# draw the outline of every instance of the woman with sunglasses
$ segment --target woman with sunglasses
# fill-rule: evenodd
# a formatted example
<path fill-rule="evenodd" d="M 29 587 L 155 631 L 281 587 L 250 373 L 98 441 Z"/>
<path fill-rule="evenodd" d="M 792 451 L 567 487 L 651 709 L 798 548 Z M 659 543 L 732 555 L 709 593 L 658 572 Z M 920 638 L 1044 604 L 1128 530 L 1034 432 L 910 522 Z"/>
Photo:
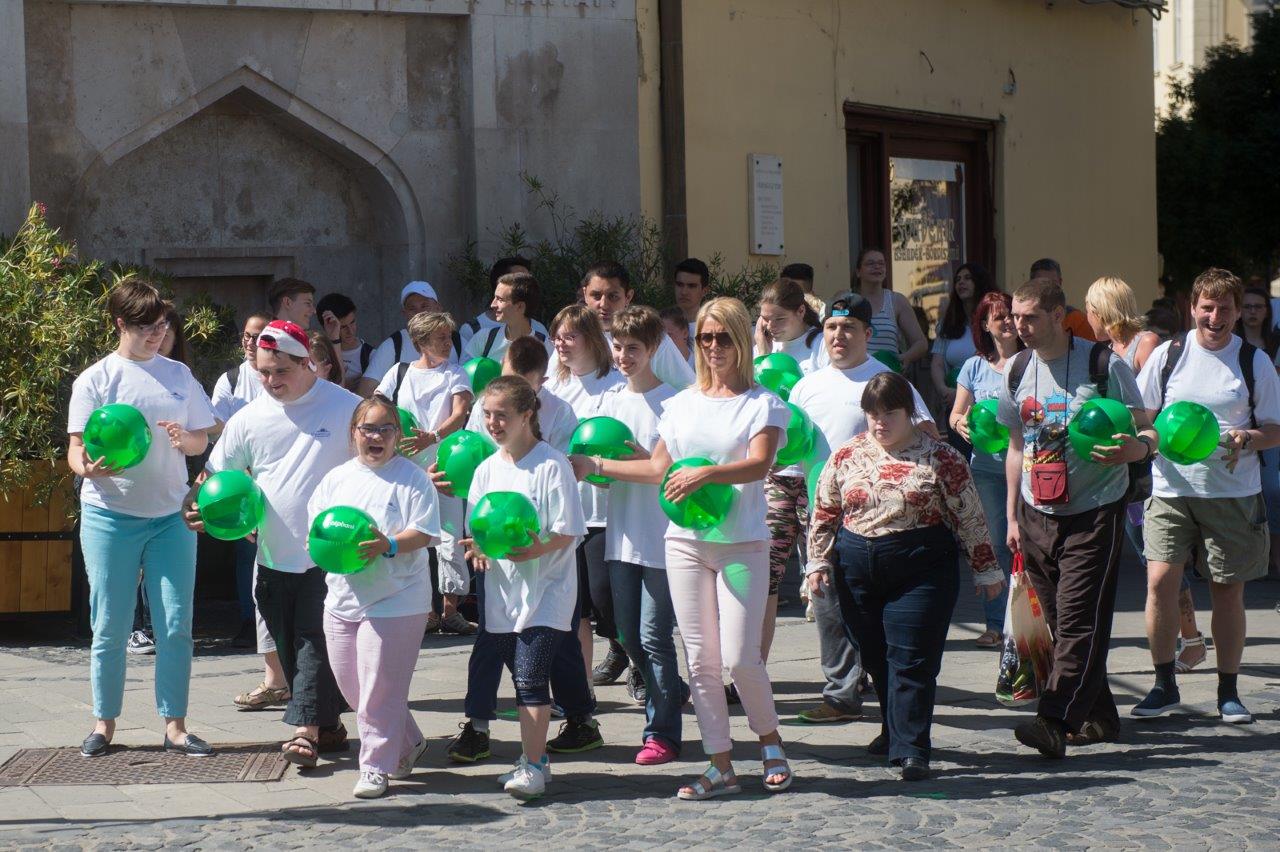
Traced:
<path fill-rule="evenodd" d="M 666 499 L 678 503 L 707 483 L 734 485 L 734 498 L 726 517 L 711 529 L 696 530 L 670 524 L 666 532 L 666 562 L 669 587 L 690 670 L 694 704 L 709 765 L 701 777 L 677 790 L 679 799 L 702 800 L 742 791 L 730 761 L 732 743 L 722 668 L 727 667 L 737 688 L 752 731 L 760 738 L 765 790 L 779 792 L 789 787 L 793 776 L 782 747 L 771 685 L 762 659 L 761 638 L 769 591 L 769 546 L 764 481 L 778 450 L 790 412 L 778 397 L 756 384 L 753 377 L 751 324 L 744 305 L 734 298 L 717 298 L 701 306 L 696 322 L 696 382 L 666 402 L 657 427 L 659 438 L 650 456 L 640 451 L 632 461 L 574 457 L 576 475 L 595 473 L 630 482 L 661 484 L 673 461 L 695 457 L 711 459 L 711 466 L 682 468 L 664 484 Z"/>
<path fill-rule="evenodd" d="M 135 278 L 126 278 L 112 288 L 106 304 L 119 337 L 117 349 L 85 370 L 74 382 L 68 420 L 68 465 L 81 478 L 81 542 L 89 585 L 93 637 L 90 668 L 95 726 L 80 749 L 85 757 L 101 756 L 109 748 L 122 707 L 125 682 L 126 647 L 133 624 L 139 565 L 152 609 L 156 643 L 155 695 L 158 714 L 165 719 L 164 748 L 191 756 L 211 755 L 211 746 L 185 730 L 193 645 L 191 631 L 197 537 L 184 524 L 179 508 L 188 489 L 187 457 L 204 453 L 215 417 L 206 394 L 185 365 L 157 354 L 169 328 L 162 297 L 153 285 Z M 92 412 L 109 403 L 129 404 L 141 412 L 152 432 L 151 446 L 140 463 L 126 469 L 114 467 L 104 458 L 92 458 L 82 438 Z"/>

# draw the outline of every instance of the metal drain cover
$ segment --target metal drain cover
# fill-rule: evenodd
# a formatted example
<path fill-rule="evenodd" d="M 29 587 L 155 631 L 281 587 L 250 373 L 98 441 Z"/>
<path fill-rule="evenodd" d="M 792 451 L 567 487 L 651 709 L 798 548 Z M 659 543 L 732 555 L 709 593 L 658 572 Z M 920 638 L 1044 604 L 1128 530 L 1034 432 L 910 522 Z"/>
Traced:
<path fill-rule="evenodd" d="M 208 757 L 194 758 L 164 750 L 160 747 L 114 747 L 106 754 L 92 759 L 81 756 L 78 748 L 21 749 L 0 767 L 0 786 L 101 785 L 249 782 L 279 781 L 289 765 L 283 758 L 277 744 L 215 744 L 216 752 Z"/>

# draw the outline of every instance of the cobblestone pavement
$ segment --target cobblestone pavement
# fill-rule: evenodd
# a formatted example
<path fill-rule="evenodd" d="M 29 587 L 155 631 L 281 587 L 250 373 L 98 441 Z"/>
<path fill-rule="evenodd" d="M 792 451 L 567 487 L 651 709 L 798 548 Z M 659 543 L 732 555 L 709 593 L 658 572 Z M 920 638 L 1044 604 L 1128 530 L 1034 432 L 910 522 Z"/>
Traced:
<path fill-rule="evenodd" d="M 1280 822 L 1280 783 L 1275 764 L 1280 747 L 1280 618 L 1273 609 L 1280 584 L 1262 582 L 1249 588 L 1250 638 L 1240 682 L 1242 695 L 1258 719 L 1252 726 L 1224 727 L 1212 715 L 1216 682 L 1211 662 L 1180 680 L 1187 713 L 1143 723 L 1126 722 L 1122 744 L 1073 750 L 1065 761 L 1049 762 L 1016 746 L 1009 732 L 1022 713 L 998 706 L 991 697 L 997 655 L 971 645 L 980 628 L 978 603 L 965 595 L 953 621 L 939 692 L 933 779 L 906 784 L 862 748 L 877 731 L 874 702 L 865 721 L 837 727 L 788 726 L 782 729 L 797 776 L 792 792 L 770 797 L 760 786 L 760 765 L 741 712 L 735 716 L 736 760 L 745 795 L 708 803 L 683 803 L 672 797 L 680 781 L 702 768 L 693 715 L 686 713 L 686 760 L 661 768 L 632 764 L 643 718 L 620 684 L 599 690 L 606 748 L 557 760 L 547 798 L 523 807 L 500 791 L 493 778 L 518 755 L 518 727 L 510 720 L 493 723 L 495 758 L 482 766 L 458 767 L 444 760 L 444 746 L 460 719 L 468 642 L 427 636 L 412 691 L 412 708 L 433 744 L 414 775 L 381 800 L 357 803 L 349 793 L 355 778 L 354 751 L 305 774 L 290 769 L 279 783 L 0 788 L 0 846 L 7 848 L 157 849 L 183 846 L 208 849 L 336 847 L 418 848 L 435 843 L 464 848 L 505 846 L 762 848 L 782 846 L 930 848 L 991 847 L 1276 848 Z M 0 735 L 0 761 L 22 747 L 78 744 L 90 728 L 86 651 L 77 645 L 52 643 L 28 649 L 12 625 L 0 628 Z M 216 743 L 284 738 L 276 713 L 240 713 L 229 707 L 230 696 L 258 682 L 256 658 L 222 652 L 196 658 L 190 728 Z M 784 719 L 813 704 L 816 636 L 793 605 L 781 621 L 770 670 Z M 1130 570 L 1123 585 L 1111 660 L 1112 684 L 1125 710 L 1144 694 L 1152 676 L 1142 633 L 1140 577 Z M 116 739 L 123 744 L 158 744 L 161 728 L 152 713 L 150 660 L 131 657 L 125 708 Z M 1208 632 L 1207 588 L 1196 584 L 1201 628 Z"/>

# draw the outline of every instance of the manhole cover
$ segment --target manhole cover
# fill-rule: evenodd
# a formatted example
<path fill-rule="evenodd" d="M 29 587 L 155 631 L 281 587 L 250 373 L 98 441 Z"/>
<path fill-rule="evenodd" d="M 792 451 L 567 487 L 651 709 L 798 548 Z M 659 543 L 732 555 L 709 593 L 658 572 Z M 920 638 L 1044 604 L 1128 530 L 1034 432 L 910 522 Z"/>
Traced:
<path fill-rule="evenodd" d="M 165 751 L 159 747 L 114 747 L 105 755 L 94 758 L 83 758 L 77 748 L 21 749 L 0 767 L 0 786 L 169 784 L 174 783 L 211 783 L 279 780 L 288 766 L 276 744 L 230 744 L 216 746 L 217 751 L 210 757 L 194 758 Z"/>

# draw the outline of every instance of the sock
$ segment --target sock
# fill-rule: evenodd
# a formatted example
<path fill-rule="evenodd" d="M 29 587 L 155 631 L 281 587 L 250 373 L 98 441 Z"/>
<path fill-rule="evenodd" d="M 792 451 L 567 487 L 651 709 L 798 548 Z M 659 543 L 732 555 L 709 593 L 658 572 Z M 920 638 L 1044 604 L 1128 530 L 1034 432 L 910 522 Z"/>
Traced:
<path fill-rule="evenodd" d="M 1175 675 L 1175 661 L 1170 661 L 1166 663 L 1155 663 L 1156 686 L 1168 691 L 1173 691 L 1177 689 Z"/>
<path fill-rule="evenodd" d="M 1218 677 L 1218 699 L 1219 703 L 1229 699 L 1239 700 L 1237 688 L 1237 673 L 1229 673 L 1219 672 Z"/>
<path fill-rule="evenodd" d="M 479 732 L 488 733 L 489 729 L 489 720 L 485 719 L 476 719 L 472 718 L 468 720 L 473 729 Z"/>

